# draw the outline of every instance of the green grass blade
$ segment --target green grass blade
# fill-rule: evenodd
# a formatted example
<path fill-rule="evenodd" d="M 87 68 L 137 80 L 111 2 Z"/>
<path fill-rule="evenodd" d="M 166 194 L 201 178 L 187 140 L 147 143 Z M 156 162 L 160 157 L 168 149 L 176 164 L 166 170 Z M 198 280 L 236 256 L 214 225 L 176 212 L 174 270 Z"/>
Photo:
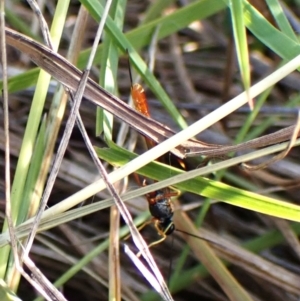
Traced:
<path fill-rule="evenodd" d="M 237 55 L 239 67 L 245 91 L 249 90 L 251 84 L 250 79 L 250 70 L 249 57 L 247 41 L 246 30 L 244 23 L 243 6 L 243 0 L 231 0 L 230 3 L 231 18 L 232 22 L 234 37 Z"/>
<path fill-rule="evenodd" d="M 18 92 L 28 88 L 36 85 L 38 77 L 40 70 L 40 68 L 34 68 L 18 75 L 11 77 L 8 81 L 8 91 L 11 93 Z M 0 86 L 1 90 L 3 88 L 2 81 L 0 82 Z"/>
<path fill-rule="evenodd" d="M 161 15 L 165 8 L 166 8 L 172 4 L 172 3 L 176 1 L 172 0 L 167 0 L 161 1 L 157 0 L 157 1 L 152 2 L 147 10 L 144 17 L 142 21 L 142 24 L 146 24 L 154 20 Z"/>
<path fill-rule="evenodd" d="M 221 182 L 215 181 L 200 177 L 198 177 L 191 180 L 179 183 L 173 186 L 180 190 L 187 191 L 207 197 L 225 202 L 232 205 L 273 216 L 295 221 L 300 221 L 300 206 L 281 201 L 268 197 L 244 190 L 230 186 Z M 170 175 L 175 176 L 184 172 L 156 162 L 153 162 L 137 171 L 141 175 L 160 181 L 170 177 Z M 137 156 L 121 148 L 107 149 L 102 149 L 96 148 L 97 153 L 100 158 L 116 166 L 121 166 L 127 163 Z"/>
<path fill-rule="evenodd" d="M 15 13 L 8 9 L 6 9 L 5 12 L 7 21 L 9 21 L 9 22 L 15 30 L 17 30 L 22 33 L 38 41 L 41 41 L 41 39 L 39 36 L 32 34 L 32 33 L 29 26 L 28 28 L 28 24 L 27 24 L 21 19 L 17 17 Z"/>
<path fill-rule="evenodd" d="M 118 90 L 117 85 L 117 75 L 119 58 L 118 49 L 116 44 L 105 31 L 103 46 L 103 52 L 101 60 L 101 71 L 99 84 L 108 91 L 116 96 Z M 99 136 L 104 129 L 104 135 L 107 140 L 112 140 L 113 119 L 113 115 L 98 108 L 97 109 L 96 132 L 96 136 Z M 111 8 L 110 12 L 110 16 L 114 21 L 119 30 L 122 30 L 124 20 L 124 16 L 126 7 L 126 1 L 114 1 Z"/>
<path fill-rule="evenodd" d="M 32 204 L 32 200 L 37 198 L 32 198 L 32 195 L 39 191 L 36 186 L 37 181 L 43 161 L 44 154 L 45 150 L 46 130 L 46 118 L 44 118 L 39 131 L 33 153 L 34 160 L 34 164 L 30 164 L 29 171 L 28 169 L 28 174 L 24 188 L 23 195 L 23 202 L 21 203 L 19 215 L 19 221 L 23 221 L 29 216 L 33 216 L 38 208 L 39 203 Z"/>
<path fill-rule="evenodd" d="M 186 123 L 158 81 L 150 71 L 145 63 L 135 50 L 136 46 L 132 45 L 125 35 L 118 29 L 109 17 L 106 24 L 108 30 L 115 41 L 123 52 L 128 51 L 133 65 L 152 91 L 161 102 L 177 124 L 182 128 L 186 127 Z M 196 17 L 199 19 L 207 17 L 210 14 L 219 10 L 225 6 L 219 1 L 214 1 L 219 3 L 213 6 L 212 0 L 210 1 L 201 1 L 202 7 L 197 10 L 195 16 L 195 11 L 191 10 L 191 6 L 195 10 L 197 9 L 195 3 L 192 4 L 179 10 L 180 12 L 164 20 L 166 22 L 161 22 L 161 18 L 154 21 L 148 24 L 139 30 L 139 34 L 134 36 L 136 43 L 143 41 L 144 46 L 150 44 L 152 35 L 158 25 L 161 27 L 158 36 L 158 38 L 166 36 L 171 32 L 170 28 L 173 28 L 173 31 L 177 31 L 183 24 L 186 26 L 193 21 Z M 93 17 L 97 20 L 99 20 L 103 8 L 99 2 L 95 0 L 81 0 Z M 186 14 L 187 10 L 190 14 Z"/>
<path fill-rule="evenodd" d="M 158 25 L 160 25 L 160 29 L 158 35 L 158 39 L 161 39 L 187 26 L 195 20 L 204 19 L 218 12 L 227 6 L 222 1 L 216 0 L 206 0 L 202 1 L 196 2 L 182 8 L 167 16 L 162 17 L 128 32 L 125 36 L 134 49 L 139 49 L 150 44 L 152 34 Z M 144 80 L 159 98 L 167 109 L 172 109 L 174 105 L 168 98 L 158 82 L 149 71 L 146 74 L 146 64 L 140 59 L 135 59 L 134 57 L 135 66 Z M 8 83 L 9 87 L 9 92 L 15 92 L 20 91 L 34 85 L 36 83 L 38 75 L 38 68 L 36 68 L 26 72 L 18 77 L 14 77 L 10 78 Z M 78 62 L 78 66 L 80 69 L 84 68 L 89 56 L 90 50 L 86 50 L 81 53 Z M 100 45 L 96 55 L 95 60 L 100 61 L 101 59 L 103 49 L 103 45 Z M 99 20 L 100 16 L 98 12 L 91 7 L 90 11 L 95 19 Z M 180 123 L 184 125 L 186 124 L 181 119 L 180 114 L 175 113 L 175 117 L 181 120 Z M 125 42 L 123 49 L 128 48 Z M 116 31 L 118 34 L 123 36 L 123 33 Z M 0 88 L 2 88 L 2 83 L 0 80 Z M 150 85 L 148 81 L 151 81 L 152 85 Z M 153 84 L 155 87 L 155 91 L 152 86 Z M 96 6 L 98 9 L 98 2 Z"/>
<path fill-rule="evenodd" d="M 24 187 L 27 176 L 30 163 L 33 164 L 32 157 L 33 150 L 36 140 L 37 131 L 41 121 L 42 112 L 44 108 L 44 104 L 51 76 L 43 71 L 41 71 L 39 77 L 38 82 L 30 111 L 26 128 L 20 152 L 16 170 L 12 187 L 11 198 L 13 200 L 12 209 L 12 216 L 14 223 L 19 222 L 18 217 L 21 203 L 23 200 Z M 65 19 L 69 5 L 69 1 L 58 1 L 51 29 L 51 36 L 55 50 L 57 50 L 62 32 L 63 28 L 62 23 Z M 0 278 L 4 278 L 6 267 L 8 263 L 9 247 L 5 247 L 0 250 Z M 13 276 L 13 271 L 7 270 L 7 275 L 8 279 Z M 5 223 L 3 227 L 4 232 L 7 228 L 7 224 Z"/>
<path fill-rule="evenodd" d="M 218 0 L 205 0 L 203 1 L 196 1 L 184 7 L 177 10 L 172 14 L 158 18 L 125 34 L 126 40 L 123 39 L 123 33 L 116 31 L 112 33 L 120 43 L 120 47 L 124 52 L 127 48 L 126 41 L 127 39 L 133 47 L 138 50 L 145 46 L 150 45 L 153 33 L 158 25 L 160 28 L 157 38 L 159 40 L 168 36 L 186 27 L 191 23 L 195 21 L 207 18 L 217 13 L 226 7 L 226 4 Z M 93 0 L 82 0 L 81 2 L 86 5 L 86 6 L 93 18 L 97 21 L 100 17 L 100 13 L 95 9 L 101 9 L 97 1 Z M 82 53 L 78 62 L 78 68 L 83 68 L 88 58 L 90 50 L 87 50 Z M 114 27 L 111 19 L 108 19 L 107 25 L 111 31 Z M 100 44 L 97 55 L 101 55 L 102 48 Z"/>
<path fill-rule="evenodd" d="M 21 299 L 16 295 L 15 294 L 7 285 L 1 278 L 0 280 L 0 300 L 3 301 L 22 301 L 22 299 Z"/>
<path fill-rule="evenodd" d="M 292 39 L 297 43 L 299 43 L 296 35 L 287 18 L 286 17 L 284 12 L 278 0 L 266 0 L 266 2 L 279 28 L 284 34 Z"/>
<path fill-rule="evenodd" d="M 288 36 L 283 33 L 277 29 L 270 23 L 251 5 L 246 1 L 244 1 L 245 8 L 244 13 L 244 20 L 245 24 L 250 31 L 267 47 L 268 47 L 284 59 L 289 60 L 299 55 L 300 51 L 300 45 Z"/>

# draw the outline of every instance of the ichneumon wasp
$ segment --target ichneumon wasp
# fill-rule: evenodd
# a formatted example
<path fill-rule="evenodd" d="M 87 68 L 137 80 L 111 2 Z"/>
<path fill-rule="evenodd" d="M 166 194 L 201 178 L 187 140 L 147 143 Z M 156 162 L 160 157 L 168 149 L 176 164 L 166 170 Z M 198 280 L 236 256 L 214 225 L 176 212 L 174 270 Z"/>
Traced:
<path fill-rule="evenodd" d="M 149 210 L 153 218 L 152 218 L 151 222 L 154 222 L 155 227 L 161 237 L 158 241 L 153 242 L 148 246 L 150 247 L 164 241 L 167 236 L 174 232 L 175 226 L 173 220 L 173 207 L 171 201 L 171 197 L 178 196 L 178 192 L 170 192 L 170 188 L 164 188 L 148 193 L 146 196 L 149 206 Z M 131 84 L 131 94 L 135 109 L 142 114 L 148 117 L 150 117 L 149 107 L 147 101 L 144 89 L 140 84 Z M 155 146 L 155 142 L 145 137 L 146 143 L 149 149 Z M 164 157 L 160 157 L 158 161 L 164 162 L 166 161 Z M 129 65 L 129 71 L 131 83 L 132 83 L 132 78 L 131 71 Z M 135 175 L 137 182 L 140 183 L 140 181 L 137 175 Z M 142 185 L 145 186 L 146 184 L 146 180 L 144 180 Z M 141 226 L 140 229 L 149 223 L 149 222 Z"/>

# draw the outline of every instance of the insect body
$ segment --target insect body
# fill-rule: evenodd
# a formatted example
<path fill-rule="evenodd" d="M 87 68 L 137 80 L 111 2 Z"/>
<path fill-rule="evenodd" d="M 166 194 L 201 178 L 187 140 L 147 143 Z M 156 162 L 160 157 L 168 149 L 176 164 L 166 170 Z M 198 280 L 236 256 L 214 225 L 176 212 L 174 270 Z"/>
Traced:
<path fill-rule="evenodd" d="M 149 107 L 148 104 L 144 89 L 143 88 L 140 84 L 133 84 L 131 88 L 131 94 L 133 101 L 135 109 L 140 113 L 147 117 L 150 117 Z M 157 144 L 153 141 L 145 137 L 146 142 L 147 146 L 149 149 L 155 146 Z"/>
<path fill-rule="evenodd" d="M 140 84 L 133 84 L 131 88 L 131 94 L 134 104 L 136 110 L 142 114 L 148 117 L 150 117 L 149 109 L 146 97 L 145 92 L 143 88 Z"/>
<path fill-rule="evenodd" d="M 172 220 L 173 216 L 173 210 L 170 197 L 178 195 L 175 193 L 171 193 L 168 188 L 166 188 L 159 190 L 148 193 L 146 196 L 149 206 L 149 210 L 153 218 L 154 223 L 159 235 L 163 237 L 157 241 L 153 242 L 149 247 L 159 243 L 165 239 L 167 235 L 170 235 L 175 230 L 175 226 Z M 138 84 L 134 84 L 131 88 L 131 93 L 135 108 L 139 112 L 145 116 L 150 117 L 149 109 L 146 97 L 144 90 L 142 86 Z M 156 145 L 153 141 L 145 137 L 148 148 L 152 148 Z M 163 158 L 159 158 L 160 161 L 163 161 Z M 145 180 L 143 185 L 146 185 Z"/>
<path fill-rule="evenodd" d="M 175 230 L 175 226 L 172 220 L 173 216 L 173 209 L 172 204 L 170 198 L 173 194 L 167 193 L 167 188 L 164 190 L 158 190 L 147 195 L 146 195 L 149 205 L 149 210 L 154 219 L 155 226 L 157 229 L 160 235 L 164 237 L 171 234 Z"/>

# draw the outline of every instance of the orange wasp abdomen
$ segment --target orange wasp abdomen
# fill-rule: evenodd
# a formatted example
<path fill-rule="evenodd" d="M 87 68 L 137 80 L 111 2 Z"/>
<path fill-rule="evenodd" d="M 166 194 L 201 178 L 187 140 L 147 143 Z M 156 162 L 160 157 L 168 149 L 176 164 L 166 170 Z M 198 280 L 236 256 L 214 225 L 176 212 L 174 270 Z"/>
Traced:
<path fill-rule="evenodd" d="M 131 88 L 131 94 L 135 109 L 140 113 L 147 117 L 151 117 L 150 116 L 149 108 L 145 92 L 143 88 L 140 84 L 133 84 Z M 156 145 L 155 142 L 145 137 L 146 143 L 149 149 L 155 146 Z"/>
<path fill-rule="evenodd" d="M 136 110 L 142 114 L 148 117 L 150 117 L 150 114 L 148 105 L 144 89 L 143 88 L 140 84 L 134 84 L 131 88 L 131 93 L 134 104 Z"/>

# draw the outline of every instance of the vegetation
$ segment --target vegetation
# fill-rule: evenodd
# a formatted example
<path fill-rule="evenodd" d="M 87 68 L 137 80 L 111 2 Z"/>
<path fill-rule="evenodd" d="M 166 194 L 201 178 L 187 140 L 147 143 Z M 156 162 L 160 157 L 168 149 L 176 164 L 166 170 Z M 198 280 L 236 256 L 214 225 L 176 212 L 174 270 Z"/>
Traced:
<path fill-rule="evenodd" d="M 46 46 L 41 62 L 35 65 L 38 46 L 34 46 L 30 52 L 21 47 L 23 38 L 12 40 L 7 29 L 7 71 L 3 65 L 1 89 L 9 94 L 10 156 L 12 221 L 17 225 L 18 251 L 30 250 L 29 257 L 46 278 L 59 289 L 66 300 L 160 300 L 169 293 L 158 294 L 156 285 L 164 285 L 158 276 L 151 278 L 141 266 L 136 266 L 124 250 L 124 243 L 135 253 L 139 253 L 138 236 L 124 206 L 124 201 L 137 227 L 151 219 L 145 194 L 169 187 L 173 196 L 180 189 L 180 195 L 173 199 L 175 232 L 161 243 L 149 248 L 174 300 L 201 299 L 206 300 L 297 300 L 300 293 L 299 260 L 300 248 L 297 236 L 300 232 L 299 181 L 299 142 L 298 136 L 299 76 L 299 1 L 259 1 L 203 0 L 186 2 L 166 1 L 113 1 L 107 18 L 104 13 L 110 2 L 93 0 L 67 1 L 40 1 L 38 7 L 31 1 L 16 1 L 6 2 L 5 15 L 6 26 Z M 85 92 L 79 111 L 89 139 L 121 198 L 112 198 L 99 172 L 100 166 L 91 158 L 87 144 L 77 123 L 68 139 L 66 133 L 78 94 L 72 87 L 80 81 L 77 71 L 66 69 L 57 53 L 81 70 L 86 70 L 93 51 L 92 47 L 101 19 L 105 26 L 96 50 L 89 76 L 108 92 L 125 102 L 129 102 L 131 85 L 128 62 L 133 72 L 133 83 L 140 81 L 146 91 L 152 118 L 176 132 L 186 131 L 148 151 L 141 134 L 148 130 L 137 125 L 139 134 L 124 121 L 124 115 L 133 113 L 127 108 L 120 110 L 114 103 L 112 112 L 103 111 Z M 2 233 L 0 237 L 0 300 L 18 297 L 22 300 L 41 300 L 32 283 L 47 287 L 46 294 L 51 301 L 58 292 L 50 293 L 51 284 L 43 284 L 35 267 L 23 256 L 25 271 L 16 268 L 4 212 L 9 202 L 9 195 L 5 190 L 5 175 L 1 176 L 2 216 Z M 186 147 L 185 171 L 154 160 L 194 136 L 205 144 L 201 152 L 192 156 Z M 153 224 L 139 230 L 148 245 L 160 238 Z M 5 168 L 5 109 L 1 115 L 1 167 Z M 67 146 L 56 176 L 53 166 L 63 143 Z M 237 145 L 263 136 L 258 145 L 241 144 L 245 147 L 227 149 L 223 145 Z M 36 212 L 43 214 L 36 234 L 30 229 Z M 50 41 L 46 41 L 41 18 L 49 25 Z M 44 66 L 52 62 L 52 53 L 59 64 L 50 71 Z M 270 133 L 287 130 L 276 140 Z M 135 172 L 141 176 L 137 184 L 131 175 Z M 27 239 L 31 232 L 34 238 L 32 248 Z M 173 155 L 167 153 L 165 163 L 173 161 Z M 154 274 L 155 268 L 148 260 L 147 268 Z M 68 74 L 77 78 L 75 84 L 68 81 Z M 41 200 L 46 201 L 47 207 L 42 209 Z M 31 283 L 23 277 L 27 274 L 31 276 Z M 8 78 L 8 90 L 5 84 L 5 73 Z M 145 177 L 147 185 L 139 186 Z"/>

